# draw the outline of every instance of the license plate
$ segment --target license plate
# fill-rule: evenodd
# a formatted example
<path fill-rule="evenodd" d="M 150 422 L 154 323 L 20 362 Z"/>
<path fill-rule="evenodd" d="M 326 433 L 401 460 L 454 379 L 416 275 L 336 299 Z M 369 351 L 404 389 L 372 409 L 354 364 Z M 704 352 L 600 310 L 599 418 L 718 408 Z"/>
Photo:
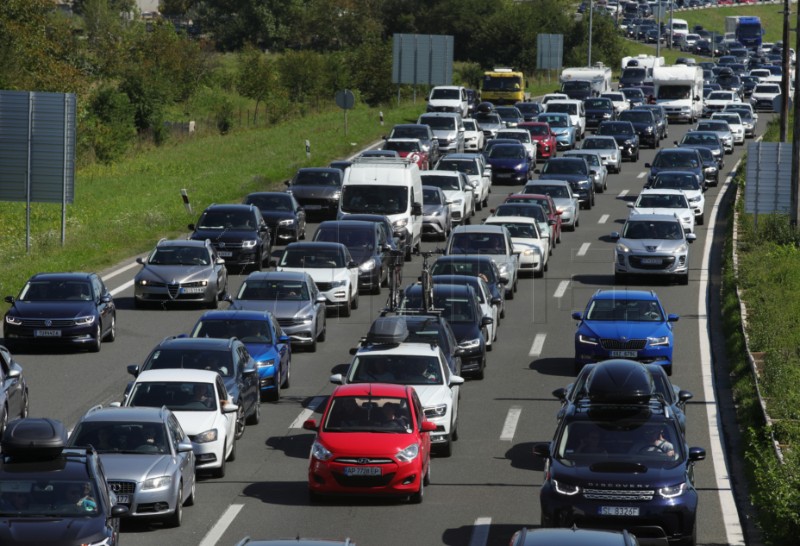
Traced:
<path fill-rule="evenodd" d="M 641 262 L 642 264 L 653 265 L 659 265 L 662 263 L 662 259 L 658 258 L 642 258 Z"/>
<path fill-rule="evenodd" d="M 233 254 L 232 251 L 218 251 L 218 255 L 221 257 L 232 257 Z"/>
<path fill-rule="evenodd" d="M 206 290 L 205 289 L 204 287 L 185 287 L 180 289 L 181 294 L 197 294 L 202 293 Z"/>
<path fill-rule="evenodd" d="M 598 512 L 599 514 L 605 516 L 639 516 L 641 510 L 637 507 L 628 507 L 606 506 L 600 506 Z"/>
<path fill-rule="evenodd" d="M 61 337 L 61 330 L 46 329 L 48 330 L 34 330 L 34 337 Z"/>
<path fill-rule="evenodd" d="M 382 472 L 381 467 L 372 467 L 365 466 L 361 467 L 344 467 L 344 474 L 347 476 L 381 476 Z"/>
<path fill-rule="evenodd" d="M 610 357 L 627 358 L 635 358 L 637 355 L 637 351 L 623 350 L 618 350 L 614 351 L 610 351 Z"/>
<path fill-rule="evenodd" d="M 130 500 L 128 495 L 117 495 L 117 502 L 121 504 L 129 504 Z"/>
<path fill-rule="evenodd" d="M 321 205 L 317 204 L 307 204 L 309 205 L 305 205 L 302 207 L 306 210 L 319 210 L 322 208 Z"/>
<path fill-rule="evenodd" d="M 497 173 L 497 177 L 500 178 L 509 178 L 511 177 L 511 173 Z"/>

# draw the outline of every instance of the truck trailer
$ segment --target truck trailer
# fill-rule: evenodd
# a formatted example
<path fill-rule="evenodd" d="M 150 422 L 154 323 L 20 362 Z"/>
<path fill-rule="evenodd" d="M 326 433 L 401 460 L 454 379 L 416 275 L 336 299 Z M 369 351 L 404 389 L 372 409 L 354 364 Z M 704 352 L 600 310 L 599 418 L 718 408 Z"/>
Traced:
<path fill-rule="evenodd" d="M 759 16 L 729 16 L 725 18 L 725 32 L 734 34 L 736 40 L 749 49 L 755 49 L 761 46 L 764 32 Z"/>

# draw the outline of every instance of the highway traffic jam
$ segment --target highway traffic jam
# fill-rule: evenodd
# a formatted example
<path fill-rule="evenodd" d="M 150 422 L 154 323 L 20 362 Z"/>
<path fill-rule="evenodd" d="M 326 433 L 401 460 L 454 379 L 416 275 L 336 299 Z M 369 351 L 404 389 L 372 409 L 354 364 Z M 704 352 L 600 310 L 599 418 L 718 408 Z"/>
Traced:
<path fill-rule="evenodd" d="M 159 240 L 150 253 L 103 273 L 42 272 L 6 300 L 3 338 L 3 463 L 0 467 L 0 517 L 10 529 L 27 524 L 26 531 L 0 539 L 3 544 L 235 544 L 243 538 L 317 537 L 369 544 L 556 544 L 569 532 L 573 544 L 730 544 L 741 530 L 719 475 L 727 475 L 715 427 L 702 293 L 718 199 L 746 144 L 763 132 L 777 87 L 767 74 L 747 93 L 732 61 L 664 65 L 664 59 L 645 55 L 623 59 L 623 84 L 612 83 L 609 67 L 565 68 L 560 90 L 533 101 L 524 94 L 524 74 L 505 67 L 486 72 L 480 93 L 460 86 L 434 86 L 418 119 L 394 126 L 380 143 L 347 160 L 300 170 L 283 188 L 248 194 L 240 204 L 212 204 L 190 221 L 188 238 Z M 60 489 L 78 483 L 85 489 L 81 500 L 56 508 Z M 75 520 L 100 522 L 74 531 Z"/>

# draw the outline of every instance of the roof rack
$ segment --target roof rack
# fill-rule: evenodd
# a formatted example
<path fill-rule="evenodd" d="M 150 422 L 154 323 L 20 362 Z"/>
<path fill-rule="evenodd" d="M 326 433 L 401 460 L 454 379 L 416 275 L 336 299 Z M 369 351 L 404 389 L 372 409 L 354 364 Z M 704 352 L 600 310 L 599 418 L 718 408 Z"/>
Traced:
<path fill-rule="evenodd" d="M 385 165 L 396 165 L 408 168 L 417 163 L 409 158 L 373 156 L 360 156 L 352 159 L 352 165 L 366 164 Z"/>

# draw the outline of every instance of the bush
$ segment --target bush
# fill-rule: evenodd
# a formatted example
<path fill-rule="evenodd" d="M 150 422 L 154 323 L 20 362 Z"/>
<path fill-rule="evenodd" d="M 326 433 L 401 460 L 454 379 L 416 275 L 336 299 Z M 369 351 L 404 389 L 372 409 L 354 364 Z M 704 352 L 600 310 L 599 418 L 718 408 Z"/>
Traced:
<path fill-rule="evenodd" d="M 111 87 L 104 87 L 98 91 L 97 95 L 91 100 L 88 111 L 86 123 L 84 127 L 86 141 L 98 161 L 105 163 L 110 163 L 124 155 L 134 141 L 136 135 L 134 117 L 134 108 L 127 95 Z"/>

